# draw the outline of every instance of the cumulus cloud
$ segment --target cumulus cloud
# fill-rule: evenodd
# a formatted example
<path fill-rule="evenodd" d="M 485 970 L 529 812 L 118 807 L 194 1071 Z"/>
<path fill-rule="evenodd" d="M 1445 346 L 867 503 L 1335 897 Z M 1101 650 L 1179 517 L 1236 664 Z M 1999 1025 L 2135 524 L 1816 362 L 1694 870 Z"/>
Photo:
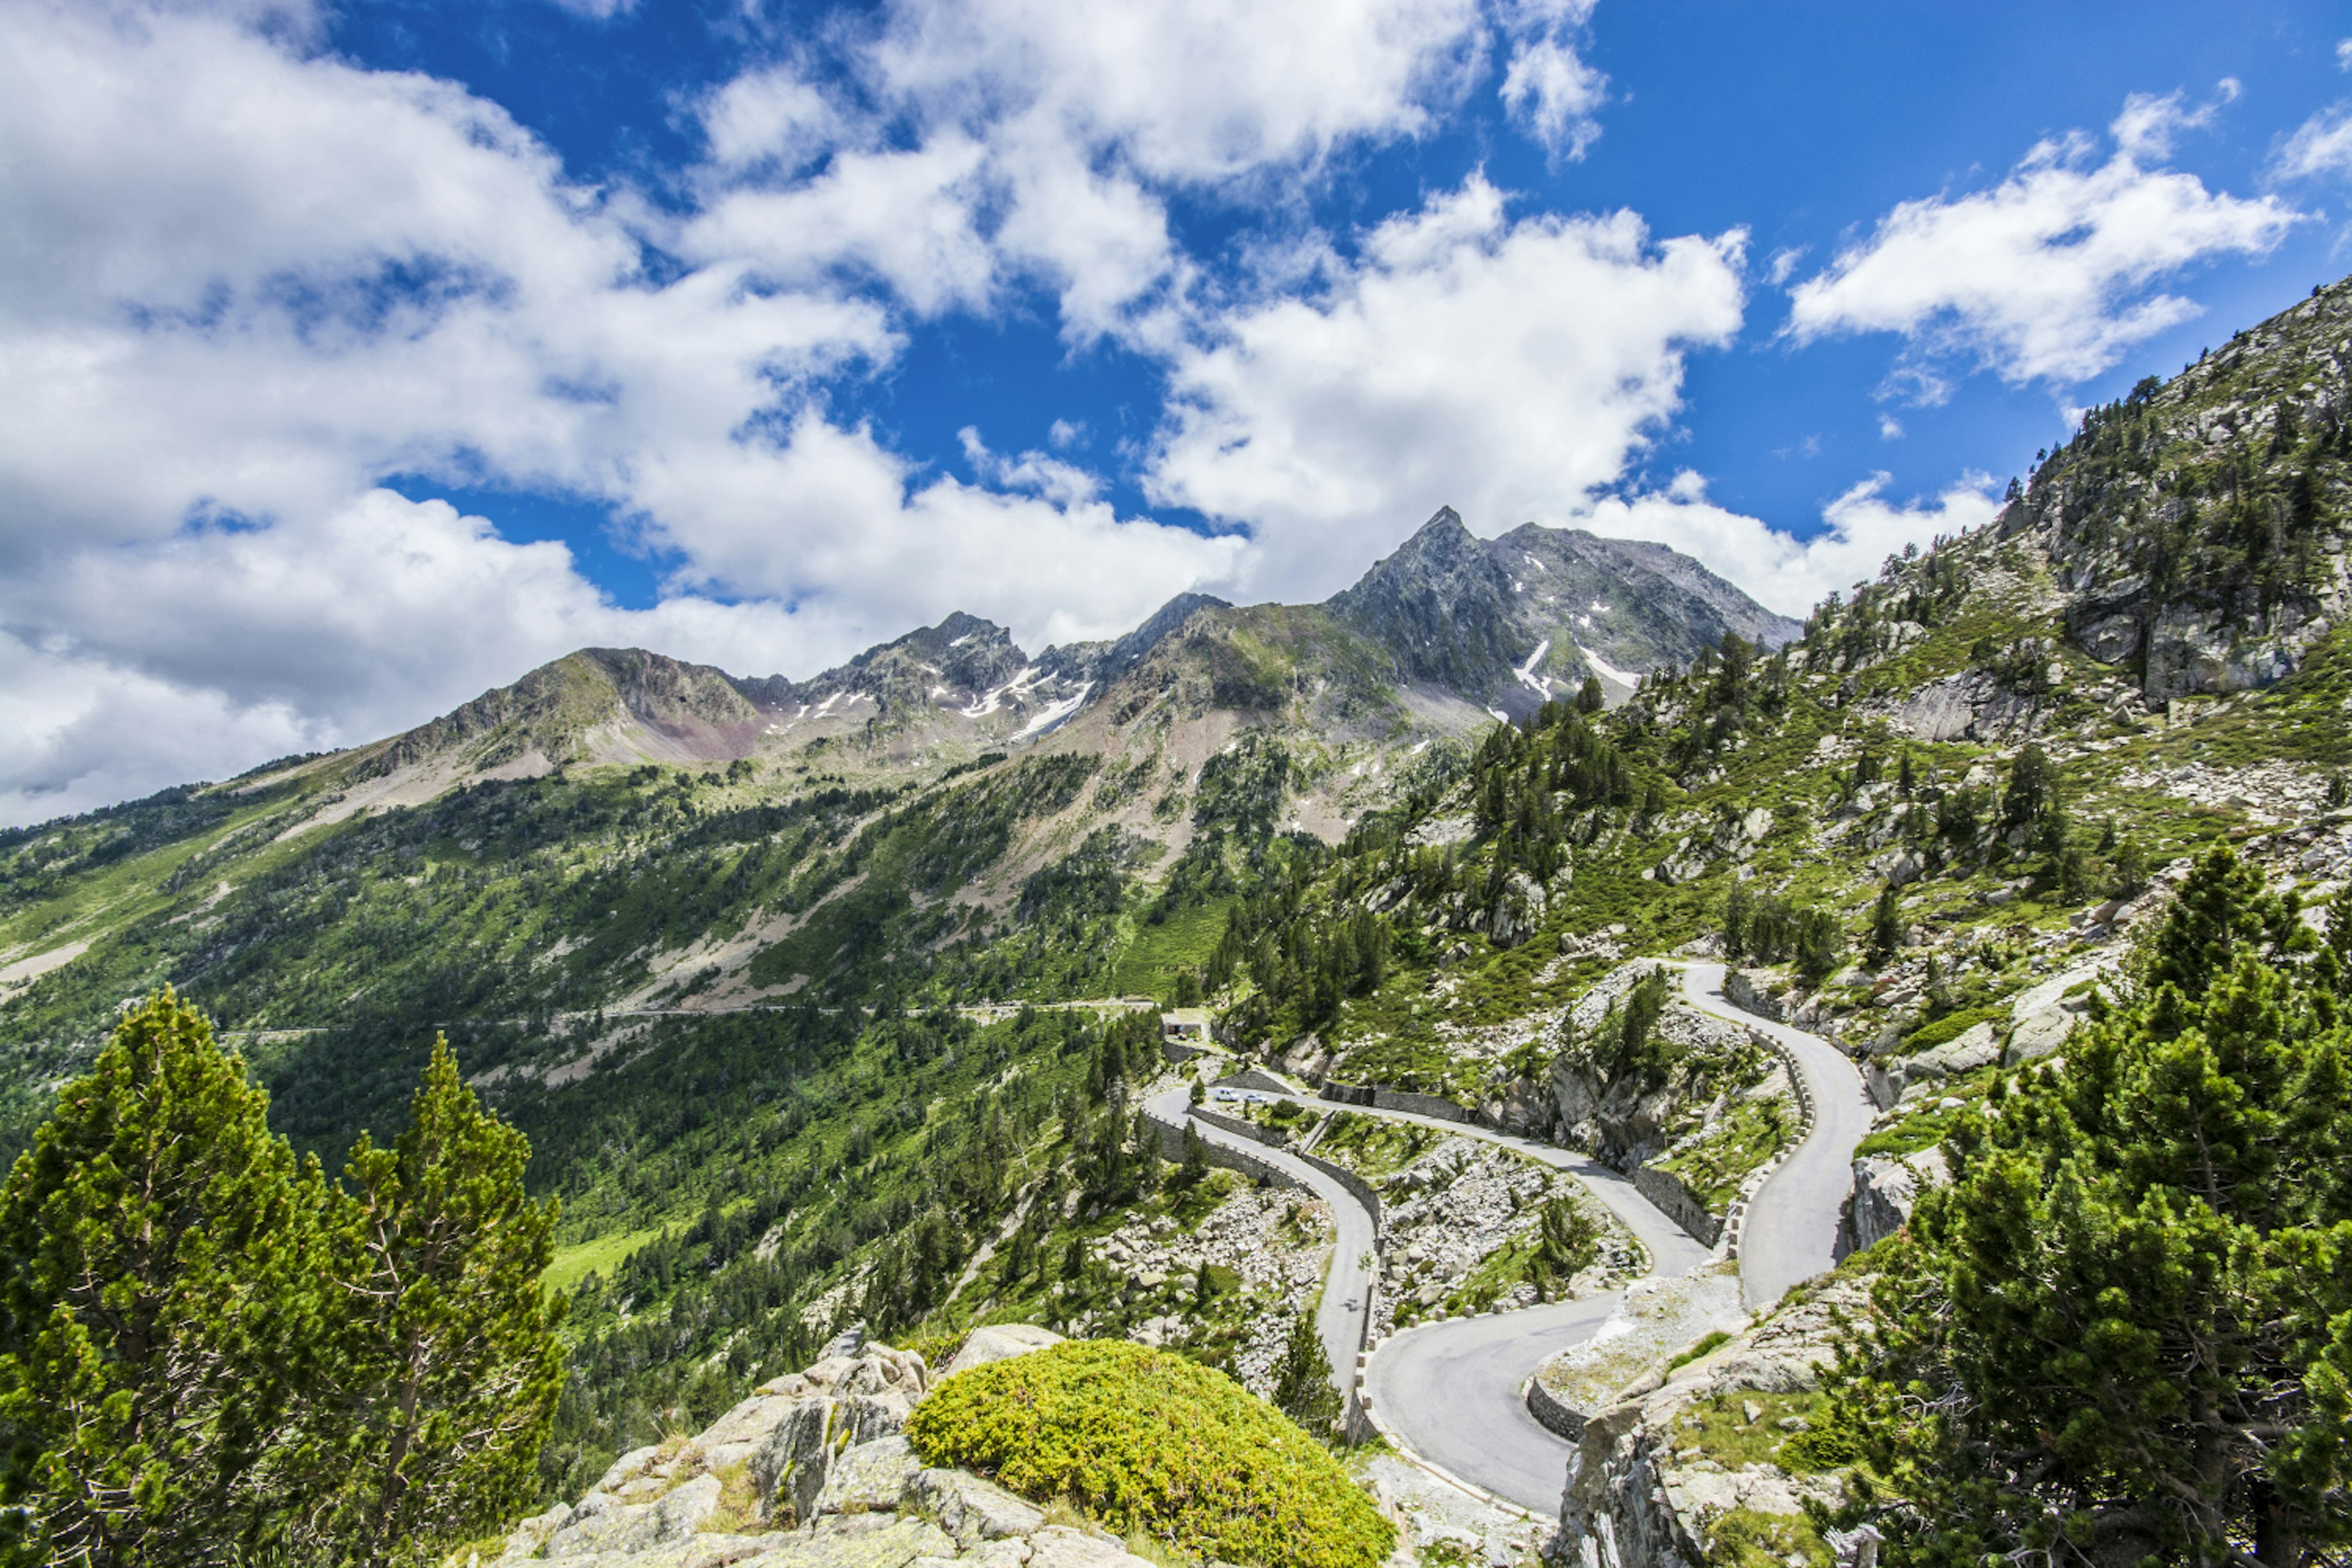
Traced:
<path fill-rule="evenodd" d="M 1824 507 L 1820 529 L 1803 539 L 1712 502 L 1701 476 L 1685 470 L 1663 491 L 1605 498 L 1593 507 L 1583 525 L 1606 536 L 1651 540 L 1697 556 L 1767 606 L 1800 617 L 1830 593 L 1874 577 L 1886 558 L 1912 543 L 1924 548 L 1936 538 L 1980 528 L 1996 517 L 2000 504 L 1989 479 L 1974 475 L 1933 498 L 1895 504 L 1884 496 L 1891 477 L 1881 472 L 1853 486 Z"/>
<path fill-rule="evenodd" d="M 1635 216 L 1508 218 L 1503 194 L 1477 176 L 1373 230 L 1318 295 L 1268 299 L 1223 314 L 1171 364 L 1171 413 L 1149 460 L 1148 480 L 1153 498 L 1253 525 L 1263 554 L 1256 588 L 1276 597 L 1328 594 L 1443 501 L 1484 531 L 1581 515 L 1589 492 L 1614 483 L 1679 405 L 1685 351 L 1727 341 L 1741 322 L 1743 233 L 1654 241 Z"/>
<path fill-rule="evenodd" d="M 1837 333 L 1885 331 L 1903 333 L 1920 356 L 1969 359 L 2010 382 L 2079 382 L 2113 365 L 2129 347 L 2198 313 L 2199 307 L 2179 295 L 2147 291 L 2158 281 L 2212 257 L 2268 255 L 2300 216 L 2273 195 L 2250 200 L 2208 191 L 2197 176 L 2158 166 L 2178 131 L 2205 122 L 2212 109 L 2187 110 L 2178 96 L 2132 98 L 2110 129 L 2116 150 L 2101 163 L 2095 140 L 2080 132 L 2038 143 L 1992 190 L 1903 202 L 1865 239 L 1841 251 L 1823 272 L 1796 286 L 1789 331 L 1800 343 Z M 1911 389 L 1921 401 L 1936 400 L 1941 379 L 1922 367 Z"/>
<path fill-rule="evenodd" d="M 1594 0 L 1524 0 L 1508 13 L 1506 28 L 1512 36 L 1509 59 L 1500 91 L 1503 101 L 1522 128 L 1556 155 L 1580 160 L 1601 131 L 1596 114 L 1606 100 L 1608 78 L 1581 57 L 1580 38 L 1594 8 Z"/>

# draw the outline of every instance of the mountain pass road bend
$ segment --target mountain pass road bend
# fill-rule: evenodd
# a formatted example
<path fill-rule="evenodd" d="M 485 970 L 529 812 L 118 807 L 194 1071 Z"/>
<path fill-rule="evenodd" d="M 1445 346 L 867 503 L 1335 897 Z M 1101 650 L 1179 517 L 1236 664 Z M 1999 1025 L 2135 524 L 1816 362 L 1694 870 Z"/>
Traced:
<path fill-rule="evenodd" d="M 1366 1393 L 1380 1419 L 1416 1459 L 1543 1517 L 1557 1513 L 1571 1445 L 1535 1422 L 1519 1392 L 1526 1379 L 1547 1357 L 1591 1339 L 1622 1300 L 1614 1292 L 1575 1301 L 1415 1327 L 1385 1340 L 1368 1362 Z M 1684 969 L 1684 993 L 1692 1006 L 1755 1029 L 1788 1047 L 1815 1108 L 1812 1131 L 1758 1192 L 1743 1226 L 1741 1268 L 1743 1294 L 1751 1310 L 1833 1265 L 1842 1204 L 1851 1186 L 1851 1153 L 1871 1121 L 1859 1075 L 1844 1055 L 1819 1037 L 1743 1012 L 1722 997 L 1724 964 L 1694 963 Z M 1638 1193 L 1628 1179 L 1584 1155 L 1530 1140 L 1423 1116 L 1358 1106 L 1353 1110 L 1505 1144 L 1578 1176 L 1621 1217 L 1648 1248 L 1656 1275 L 1677 1276 L 1706 1259 L 1708 1251 Z"/>

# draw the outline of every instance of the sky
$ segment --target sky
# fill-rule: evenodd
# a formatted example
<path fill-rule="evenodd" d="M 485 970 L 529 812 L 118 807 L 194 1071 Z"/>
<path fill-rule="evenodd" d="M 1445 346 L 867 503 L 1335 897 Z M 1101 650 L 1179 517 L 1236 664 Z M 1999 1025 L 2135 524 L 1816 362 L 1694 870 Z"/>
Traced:
<path fill-rule="evenodd" d="M 2000 489 L 2095 406 L 2352 270 L 2352 13 L 2323 4 L 1739 4 L 1726 0 L 0 0 L 0 824 L 21 824 L 400 731 L 580 646 L 640 646 L 749 675 L 806 676 L 958 608 L 1009 625 L 1024 647 L 1118 634 L 1180 591 L 1292 603 L 1327 597 L 1447 504 L 1481 535 L 1533 521 L 1671 543 L 1787 613 L 1872 574 L 1889 552 L 1988 521 Z"/>

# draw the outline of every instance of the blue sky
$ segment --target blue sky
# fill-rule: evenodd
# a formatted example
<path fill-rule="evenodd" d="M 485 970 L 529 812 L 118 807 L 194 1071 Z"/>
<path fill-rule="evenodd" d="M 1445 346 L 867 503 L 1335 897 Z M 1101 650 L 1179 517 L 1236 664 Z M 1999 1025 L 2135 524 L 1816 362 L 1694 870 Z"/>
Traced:
<path fill-rule="evenodd" d="M 2066 434 L 2072 417 L 2352 269 L 2342 208 L 2352 195 L 2352 21 L 2338 5 L 1756 5 L 1572 0 L 893 1 L 843 6 L 680 0 L 0 0 L 13 47 L 0 76 L 0 325 L 13 416 L 0 431 L 0 816 L 19 821 L 404 727 L 583 643 L 635 643 L 749 673 L 807 673 L 958 607 L 1009 623 L 1027 645 L 1116 633 L 1180 590 L 1296 601 L 1340 587 L 1444 503 L 1487 534 L 1529 521 L 1669 542 L 1790 612 L 1908 542 L 1984 521 L 2000 484 Z"/>

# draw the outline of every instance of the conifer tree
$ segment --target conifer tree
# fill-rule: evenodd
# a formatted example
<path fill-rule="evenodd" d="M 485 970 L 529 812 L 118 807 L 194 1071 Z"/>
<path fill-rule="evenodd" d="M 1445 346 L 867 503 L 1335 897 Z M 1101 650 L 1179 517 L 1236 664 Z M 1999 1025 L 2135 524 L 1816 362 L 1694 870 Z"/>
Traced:
<path fill-rule="evenodd" d="M 1891 885 L 1884 889 L 1874 905 L 1867 955 L 1873 963 L 1884 964 L 1897 955 L 1905 945 L 1906 931 L 1901 913 L 1900 897 L 1897 889 Z"/>
<path fill-rule="evenodd" d="M 405 1131 L 386 1149 L 362 1136 L 345 1171 L 351 1194 L 338 1217 L 336 1242 L 346 1291 L 343 1375 L 360 1405 L 360 1425 L 347 1435 L 352 1466 L 340 1531 L 353 1560 L 373 1563 L 492 1528 L 527 1502 L 563 1376 L 562 1352 L 554 1332 L 562 1303 L 543 1294 L 537 1280 L 551 1258 L 555 1205 L 532 1203 L 522 1189 L 528 1140 L 478 1103 L 444 1039 L 437 1039 Z"/>
<path fill-rule="evenodd" d="M 317 1500 L 299 1429 L 328 1301 L 315 1260 L 325 1184 L 315 1162 L 301 1163 L 266 1126 L 267 1099 L 193 1006 L 166 988 L 121 1022 L 89 1075 L 68 1087 L 0 1191 L 0 1498 L 9 1562 L 164 1565 L 225 1563 L 271 1549 Z"/>
<path fill-rule="evenodd" d="M 1332 1369 L 1311 1313 L 1303 1310 L 1297 1316 L 1276 1366 L 1276 1377 L 1271 1402 L 1309 1432 L 1322 1437 L 1329 1434 L 1339 1414 L 1340 1400 L 1332 1382 Z"/>

